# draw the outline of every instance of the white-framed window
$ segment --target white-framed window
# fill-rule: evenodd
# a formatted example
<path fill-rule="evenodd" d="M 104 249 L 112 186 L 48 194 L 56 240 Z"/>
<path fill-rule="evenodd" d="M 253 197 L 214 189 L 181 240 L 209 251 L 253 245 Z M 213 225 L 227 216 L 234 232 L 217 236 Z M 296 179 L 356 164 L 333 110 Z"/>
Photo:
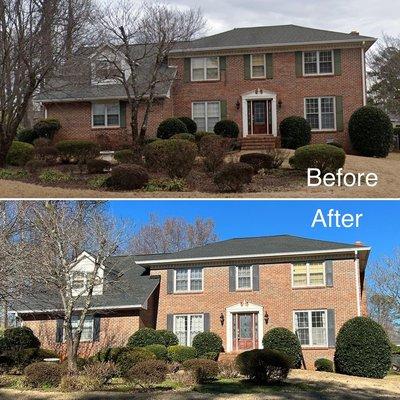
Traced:
<path fill-rule="evenodd" d="M 310 263 L 297 263 L 292 265 L 292 287 L 303 287 L 324 286 L 326 285 L 325 266 L 324 262 L 312 262 Z"/>
<path fill-rule="evenodd" d="M 253 274 L 253 267 L 251 266 L 236 266 L 236 290 L 252 290 Z"/>
<path fill-rule="evenodd" d="M 309 51 L 303 52 L 303 73 L 305 76 L 312 75 L 334 75 L 334 54 L 333 50 L 325 50 L 323 51 Z"/>
<path fill-rule="evenodd" d="M 93 341 L 94 324 L 94 320 L 93 316 L 86 316 L 86 317 L 84 321 L 82 330 L 81 335 L 81 341 L 85 342 L 89 341 Z M 73 316 L 71 321 L 72 329 L 73 334 L 74 334 L 79 325 L 80 317 L 78 316 Z M 65 339 L 65 335 L 64 333 L 64 337 Z"/>
<path fill-rule="evenodd" d="M 81 271 L 72 271 L 72 294 L 75 296 L 84 295 L 90 284 L 91 280 L 93 276 L 93 272 Z M 98 275 L 95 279 L 94 284 L 93 294 L 101 294 L 102 291 L 101 286 L 101 279 Z"/>
<path fill-rule="evenodd" d="M 92 103 L 92 127 L 96 128 L 97 127 L 120 127 L 120 107 L 119 102 L 114 102 L 112 103 Z"/>
<path fill-rule="evenodd" d="M 213 132 L 215 124 L 221 120 L 221 106 L 219 101 L 205 101 L 201 102 L 192 102 L 192 119 L 196 122 L 198 131 L 202 131 Z"/>
<path fill-rule="evenodd" d="M 120 67 L 119 63 L 117 64 L 110 59 L 104 58 L 99 58 L 94 61 L 92 68 L 92 82 L 95 83 L 105 84 L 110 83 L 117 83 L 117 79 L 120 74 Z"/>
<path fill-rule="evenodd" d="M 178 338 L 180 345 L 188 346 L 192 345 L 193 338 L 199 333 L 204 331 L 204 314 L 187 314 L 185 315 L 174 315 L 174 321 L 173 330 Z"/>
<path fill-rule="evenodd" d="M 204 57 L 200 58 L 191 58 L 191 81 L 211 81 L 220 79 L 220 74 L 219 57 Z"/>
<path fill-rule="evenodd" d="M 336 112 L 335 97 L 316 97 L 314 98 L 305 98 L 305 118 L 310 124 L 312 131 L 336 131 Z"/>
<path fill-rule="evenodd" d="M 266 58 L 265 54 L 253 54 L 255 55 L 251 55 L 251 78 L 265 78 L 266 76 Z"/>
<path fill-rule="evenodd" d="M 294 311 L 294 330 L 297 335 L 302 346 L 309 347 L 328 347 L 328 337 L 327 314 L 327 310 L 302 310 L 300 311 Z"/>
<path fill-rule="evenodd" d="M 203 289 L 203 268 L 190 268 L 188 269 L 180 268 L 175 270 L 174 275 L 174 292 L 201 292 Z"/>

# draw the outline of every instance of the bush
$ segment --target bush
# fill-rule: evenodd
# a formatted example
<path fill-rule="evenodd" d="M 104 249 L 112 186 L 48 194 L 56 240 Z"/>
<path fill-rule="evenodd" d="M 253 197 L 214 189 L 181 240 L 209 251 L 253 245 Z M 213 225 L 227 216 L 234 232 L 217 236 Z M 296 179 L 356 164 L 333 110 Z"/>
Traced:
<path fill-rule="evenodd" d="M 108 383 L 113 378 L 117 375 L 117 368 L 115 363 L 110 361 L 105 362 L 96 362 L 87 364 L 83 369 L 83 374 L 91 378 L 95 378 L 99 380 L 101 385 L 102 386 Z"/>
<path fill-rule="evenodd" d="M 5 330 L 3 335 L 4 345 L 4 349 L 8 350 L 12 350 L 13 352 L 17 352 L 21 350 L 28 349 L 39 348 L 41 343 L 30 328 L 26 327 L 19 327 L 15 328 L 10 328 Z"/>
<path fill-rule="evenodd" d="M 344 145 L 338 142 L 332 141 L 331 141 L 326 144 L 328 144 L 332 146 L 334 146 L 341 149 L 345 148 L 342 146 Z"/>
<path fill-rule="evenodd" d="M 207 359 L 215 361 L 217 361 L 220 353 L 220 351 L 218 352 L 208 352 L 204 354 L 201 356 L 203 359 Z"/>
<path fill-rule="evenodd" d="M 33 160 L 28 161 L 25 166 L 26 169 L 29 173 L 34 174 L 35 174 L 43 169 L 47 167 L 47 163 L 45 161 L 33 159 Z"/>
<path fill-rule="evenodd" d="M 131 350 L 126 347 L 110 347 L 103 349 L 96 353 L 92 358 L 93 361 L 105 362 L 109 362 L 110 361 L 116 363 L 118 359 L 119 356 L 126 352 L 130 351 Z"/>
<path fill-rule="evenodd" d="M 61 126 L 60 122 L 56 119 L 52 119 L 48 118 L 50 119 L 43 119 L 37 122 L 33 127 L 34 132 L 35 132 L 38 137 L 44 137 L 49 139 L 52 140 L 54 136 L 58 131 L 61 127 Z"/>
<path fill-rule="evenodd" d="M 193 134 L 187 133 L 179 133 L 172 136 L 171 135 L 171 139 L 176 139 L 187 140 L 193 142 L 195 142 L 195 138 Z"/>
<path fill-rule="evenodd" d="M 156 358 L 154 354 L 150 351 L 146 349 L 142 348 L 135 348 L 128 351 L 122 352 L 118 357 L 116 363 L 120 374 L 124 376 L 129 371 L 131 367 L 140 362 L 143 361 L 151 360 Z"/>
<path fill-rule="evenodd" d="M 292 149 L 296 150 L 298 148 L 309 144 L 311 140 L 311 126 L 304 118 L 296 116 L 292 116 L 283 120 L 280 125 L 281 144 L 283 148 Z"/>
<path fill-rule="evenodd" d="M 239 192 L 243 190 L 243 185 L 251 183 L 252 178 L 253 174 L 253 168 L 248 164 L 239 162 L 237 163 L 230 163 L 223 166 L 214 176 L 214 182 L 218 188 L 222 192 Z"/>
<path fill-rule="evenodd" d="M 174 135 L 180 133 L 188 133 L 188 130 L 184 122 L 177 118 L 169 118 L 161 122 L 157 130 L 157 137 L 161 139 L 168 139 Z"/>
<path fill-rule="evenodd" d="M 156 330 L 159 342 L 157 342 L 162 344 L 166 347 L 170 347 L 171 346 L 176 345 L 180 342 L 179 341 L 175 333 L 171 331 L 165 330 Z"/>
<path fill-rule="evenodd" d="M 61 381 L 61 368 L 59 364 L 44 362 L 37 362 L 32 364 L 31 364 L 25 368 L 24 372 L 27 382 L 34 387 L 44 387 L 42 386 L 51 387 L 55 387 L 59 385 Z"/>
<path fill-rule="evenodd" d="M 141 328 L 134 333 L 130 336 L 127 343 L 127 347 L 130 348 L 144 347 L 149 345 L 158 344 L 164 344 L 162 341 L 161 336 L 158 331 L 152 328 Z"/>
<path fill-rule="evenodd" d="M 87 165 L 88 173 L 91 174 L 100 174 L 105 172 L 105 170 L 109 170 L 111 167 L 111 163 L 105 160 L 99 159 L 91 159 L 93 160 L 88 160 Z"/>
<path fill-rule="evenodd" d="M 385 377 L 389 370 L 391 365 L 391 352 L 389 339 L 384 329 L 378 323 L 367 317 L 356 317 L 347 321 L 341 328 L 337 336 L 334 360 L 336 372 L 349 375 L 374 378 L 381 378 Z"/>
<path fill-rule="evenodd" d="M 159 384 L 165 381 L 168 370 L 166 363 L 162 361 L 158 360 L 146 360 L 138 363 L 131 368 L 127 373 L 125 377 L 130 382 L 145 388 L 149 388 L 156 384 Z"/>
<path fill-rule="evenodd" d="M 9 180 L 18 180 L 27 178 L 29 176 L 28 172 L 22 169 L 0 169 L 0 179 Z"/>
<path fill-rule="evenodd" d="M 290 165 L 294 168 L 300 170 L 305 171 L 309 168 L 318 168 L 323 175 L 329 172 L 333 173 L 344 166 L 346 157 L 345 153 L 342 149 L 326 144 L 313 144 L 298 148 L 295 153 L 289 160 Z"/>
<path fill-rule="evenodd" d="M 21 371 L 27 366 L 35 362 L 43 361 L 47 358 L 58 358 L 58 355 L 54 351 L 45 349 L 37 348 L 29 348 L 16 351 L 13 350 L 8 353 L 13 360 L 13 364 L 17 369 Z"/>
<path fill-rule="evenodd" d="M 171 178 L 183 178 L 187 176 L 193 167 L 197 154 L 197 148 L 195 144 L 186 140 L 174 139 L 153 142 L 146 146 L 144 151 L 145 155 L 145 163 L 150 169 L 158 171 L 166 171 Z"/>
<path fill-rule="evenodd" d="M 122 164 L 113 168 L 111 172 L 111 176 L 107 179 L 106 184 L 109 187 L 120 190 L 134 190 L 143 188 L 147 184 L 149 180 L 149 176 L 146 170 L 142 167 L 138 165 L 132 164 Z"/>
<path fill-rule="evenodd" d="M 197 383 L 205 383 L 216 378 L 219 372 L 218 362 L 207 359 L 191 359 L 183 362 L 183 368 L 188 371 L 192 372 Z"/>
<path fill-rule="evenodd" d="M 45 162 L 49 165 L 53 165 L 56 164 L 59 154 L 57 148 L 51 144 L 51 142 L 47 139 L 43 138 L 39 138 L 34 141 L 34 146 L 35 156 L 36 158 Z"/>
<path fill-rule="evenodd" d="M 66 182 L 70 180 L 71 176 L 55 169 L 47 169 L 42 171 L 38 178 L 39 178 L 40 181 L 47 183 L 53 183 Z"/>
<path fill-rule="evenodd" d="M 276 382 L 281 382 L 287 378 L 291 365 L 291 360 L 281 353 L 277 351 L 263 349 L 265 350 L 256 350 L 246 351 L 238 355 L 236 359 L 237 366 L 241 374 L 247 376 L 252 381 L 258 384 L 266 384 Z"/>
<path fill-rule="evenodd" d="M 17 141 L 13 141 L 11 146 L 6 157 L 6 163 L 10 165 L 17 166 L 23 166 L 29 161 L 33 159 L 34 155 L 34 149 L 33 145 L 26 143 Z"/>
<path fill-rule="evenodd" d="M 214 134 L 206 135 L 202 137 L 199 143 L 199 151 L 201 156 L 204 157 L 203 162 L 205 169 L 210 172 L 215 172 L 223 165 L 228 149 L 229 144 L 226 139 Z"/>
<path fill-rule="evenodd" d="M 332 361 L 328 359 L 324 358 L 320 358 L 315 361 L 314 366 L 316 370 L 317 371 L 330 372 L 334 372 L 333 367 L 334 365 Z"/>
<path fill-rule="evenodd" d="M 219 361 L 219 376 L 224 379 L 228 379 L 237 378 L 239 375 L 239 371 L 235 360 L 225 360 L 223 361 Z"/>
<path fill-rule="evenodd" d="M 17 133 L 16 140 L 22 142 L 32 144 L 38 137 L 37 133 L 32 129 L 22 129 Z"/>
<path fill-rule="evenodd" d="M 264 349 L 276 350 L 287 356 L 291 361 L 291 368 L 301 368 L 302 352 L 301 345 L 298 338 L 294 333 L 287 329 L 278 327 L 270 330 L 264 335 L 263 340 L 263 345 Z"/>
<path fill-rule="evenodd" d="M 80 164 L 85 164 L 88 160 L 93 159 L 99 156 L 100 152 L 99 146 L 95 143 L 90 141 L 80 140 L 65 140 L 57 143 L 56 146 L 57 149 L 64 162 L 70 162 L 74 161 Z"/>
<path fill-rule="evenodd" d="M 165 346 L 161 344 L 153 344 L 143 347 L 147 350 L 151 351 L 155 356 L 157 360 L 161 360 L 166 361 L 168 360 L 168 352 L 166 346 Z"/>
<path fill-rule="evenodd" d="M 274 159 L 272 155 L 264 153 L 248 153 L 240 156 L 240 162 L 248 164 L 252 166 L 254 171 L 256 174 L 262 169 L 272 169 L 273 167 L 273 161 Z"/>
<path fill-rule="evenodd" d="M 386 157 L 389 153 L 393 138 L 393 128 L 390 119 L 385 112 L 376 107 L 366 106 L 355 111 L 352 115 L 349 121 L 349 135 L 353 148 L 363 156 L 374 157 Z"/>
<path fill-rule="evenodd" d="M 186 125 L 187 131 L 189 133 L 193 135 L 197 132 L 197 126 L 196 122 L 192 119 L 188 117 L 179 117 L 178 119 Z"/>
<path fill-rule="evenodd" d="M 87 181 L 87 185 L 91 188 L 94 189 L 98 189 L 103 187 L 106 186 L 108 180 L 108 176 L 104 175 L 100 176 L 97 176 L 92 178 Z"/>
<path fill-rule="evenodd" d="M 214 133 L 223 137 L 233 138 L 237 138 L 239 134 L 239 127 L 237 123 L 231 120 L 220 120 L 222 121 L 217 122 L 214 127 Z"/>
<path fill-rule="evenodd" d="M 194 135 L 196 143 L 199 144 L 202 138 L 206 136 L 212 135 L 216 135 L 214 134 L 216 133 L 212 132 L 198 131 L 200 132 L 196 132 Z"/>
<path fill-rule="evenodd" d="M 124 149 L 122 150 L 116 151 L 114 154 L 114 159 L 120 163 L 123 164 L 141 164 L 142 162 L 142 157 L 140 153 L 131 149 Z"/>
<path fill-rule="evenodd" d="M 165 191 L 180 192 L 184 191 L 186 187 L 186 182 L 182 179 L 175 178 L 173 179 L 153 179 L 149 180 L 148 184 L 146 185 L 145 190 L 149 192 L 161 191 Z"/>
<path fill-rule="evenodd" d="M 78 375 L 66 375 L 62 376 L 61 381 L 59 387 L 62 392 L 87 392 L 100 391 L 103 385 L 102 385 L 101 381 L 98 377 L 90 376 L 83 374 Z"/>
<path fill-rule="evenodd" d="M 192 345 L 196 350 L 197 356 L 202 358 L 207 353 L 213 353 L 218 355 L 221 351 L 222 347 L 222 340 L 220 336 L 215 333 L 211 332 L 201 332 L 196 335 L 193 339 Z"/>
<path fill-rule="evenodd" d="M 10 372 L 14 365 L 14 361 L 12 357 L 11 356 L 2 354 L 1 356 L 0 354 L 0 374 L 5 374 Z"/>
<path fill-rule="evenodd" d="M 178 345 L 173 345 L 168 348 L 168 356 L 171 361 L 175 362 L 182 363 L 187 360 L 195 358 L 197 355 L 195 348 L 193 347 Z"/>

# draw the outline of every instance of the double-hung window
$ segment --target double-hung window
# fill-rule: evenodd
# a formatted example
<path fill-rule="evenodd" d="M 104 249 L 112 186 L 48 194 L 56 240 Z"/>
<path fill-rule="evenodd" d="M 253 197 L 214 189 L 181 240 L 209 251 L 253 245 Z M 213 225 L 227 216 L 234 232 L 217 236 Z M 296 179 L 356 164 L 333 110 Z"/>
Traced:
<path fill-rule="evenodd" d="M 120 127 L 120 106 L 118 102 L 114 103 L 92 103 L 92 127 Z"/>
<path fill-rule="evenodd" d="M 174 332 L 178 338 L 180 345 L 188 346 L 192 345 L 193 338 L 199 333 L 204 331 L 204 314 L 192 314 L 190 315 L 174 315 Z"/>
<path fill-rule="evenodd" d="M 256 55 L 251 55 L 251 77 L 254 78 L 265 78 L 266 76 L 266 59 L 265 54 L 260 54 Z"/>
<path fill-rule="evenodd" d="M 327 314 L 326 310 L 319 310 L 315 311 L 311 310 L 307 310 L 303 311 L 294 311 L 294 329 L 299 339 L 302 346 L 319 346 L 323 347 L 328 346 L 327 333 L 328 333 L 327 318 Z"/>
<path fill-rule="evenodd" d="M 252 290 L 252 281 L 253 275 L 252 266 L 237 266 L 236 269 L 236 290 Z"/>
<path fill-rule="evenodd" d="M 204 57 L 202 58 L 191 58 L 191 81 L 200 81 L 219 80 L 219 57 Z"/>
<path fill-rule="evenodd" d="M 334 56 L 332 50 L 328 50 L 324 51 L 313 51 L 303 52 L 303 71 L 304 75 L 329 75 L 333 74 L 334 70 Z"/>
<path fill-rule="evenodd" d="M 192 117 L 197 125 L 198 131 L 205 131 L 212 132 L 216 123 L 221 120 L 221 107 L 219 101 L 212 101 L 208 102 L 192 102 Z"/>
<path fill-rule="evenodd" d="M 81 335 L 81 341 L 92 341 L 93 339 L 93 333 L 94 329 L 93 328 L 94 324 L 93 326 L 94 319 L 93 321 L 93 316 L 87 316 L 84 321 L 82 330 Z M 78 316 L 74 316 L 71 321 L 72 329 L 73 334 L 74 334 L 79 325 L 80 317 Z"/>
<path fill-rule="evenodd" d="M 292 287 L 306 287 L 321 286 L 325 286 L 326 282 L 325 273 L 325 266 L 323 262 L 313 262 L 311 263 L 297 263 L 292 266 Z"/>
<path fill-rule="evenodd" d="M 203 268 L 195 268 L 185 269 L 181 268 L 175 270 L 175 292 L 198 292 L 203 290 Z"/>
<path fill-rule="evenodd" d="M 72 285 L 71 283 L 72 290 L 72 294 L 75 296 L 86 295 L 86 292 L 91 283 L 93 276 L 93 272 L 79 271 L 74 271 L 72 274 Z M 95 276 L 94 283 L 93 294 L 102 294 L 102 280 L 99 276 Z"/>
<path fill-rule="evenodd" d="M 334 131 L 336 128 L 336 122 L 335 97 L 317 97 L 315 98 L 305 98 L 305 116 L 306 120 L 310 123 L 312 130 L 317 131 Z"/>

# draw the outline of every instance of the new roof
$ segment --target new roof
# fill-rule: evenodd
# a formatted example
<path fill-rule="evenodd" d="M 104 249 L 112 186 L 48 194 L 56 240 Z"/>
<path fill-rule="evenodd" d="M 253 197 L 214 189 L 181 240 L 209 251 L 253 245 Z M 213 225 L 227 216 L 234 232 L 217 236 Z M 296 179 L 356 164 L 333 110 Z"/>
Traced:
<path fill-rule="evenodd" d="M 372 37 L 364 36 L 354 33 L 345 33 L 311 28 L 294 25 L 280 25 L 278 26 L 266 26 L 237 28 L 224 32 L 182 44 L 174 51 L 185 51 L 205 49 L 216 49 L 246 47 L 278 46 L 302 44 L 325 43 L 358 42 L 368 42 L 369 46 L 377 40 Z"/>

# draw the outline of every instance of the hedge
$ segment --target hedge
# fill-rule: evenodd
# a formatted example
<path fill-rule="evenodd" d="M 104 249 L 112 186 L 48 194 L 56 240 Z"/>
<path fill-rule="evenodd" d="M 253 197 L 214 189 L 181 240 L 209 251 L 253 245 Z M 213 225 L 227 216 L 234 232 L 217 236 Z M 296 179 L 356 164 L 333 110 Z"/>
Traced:
<path fill-rule="evenodd" d="M 309 144 L 311 140 L 311 127 L 309 123 L 302 117 L 295 116 L 291 116 L 284 119 L 280 124 L 281 144 L 282 148 L 292 149 L 296 150 L 298 148 Z"/>

